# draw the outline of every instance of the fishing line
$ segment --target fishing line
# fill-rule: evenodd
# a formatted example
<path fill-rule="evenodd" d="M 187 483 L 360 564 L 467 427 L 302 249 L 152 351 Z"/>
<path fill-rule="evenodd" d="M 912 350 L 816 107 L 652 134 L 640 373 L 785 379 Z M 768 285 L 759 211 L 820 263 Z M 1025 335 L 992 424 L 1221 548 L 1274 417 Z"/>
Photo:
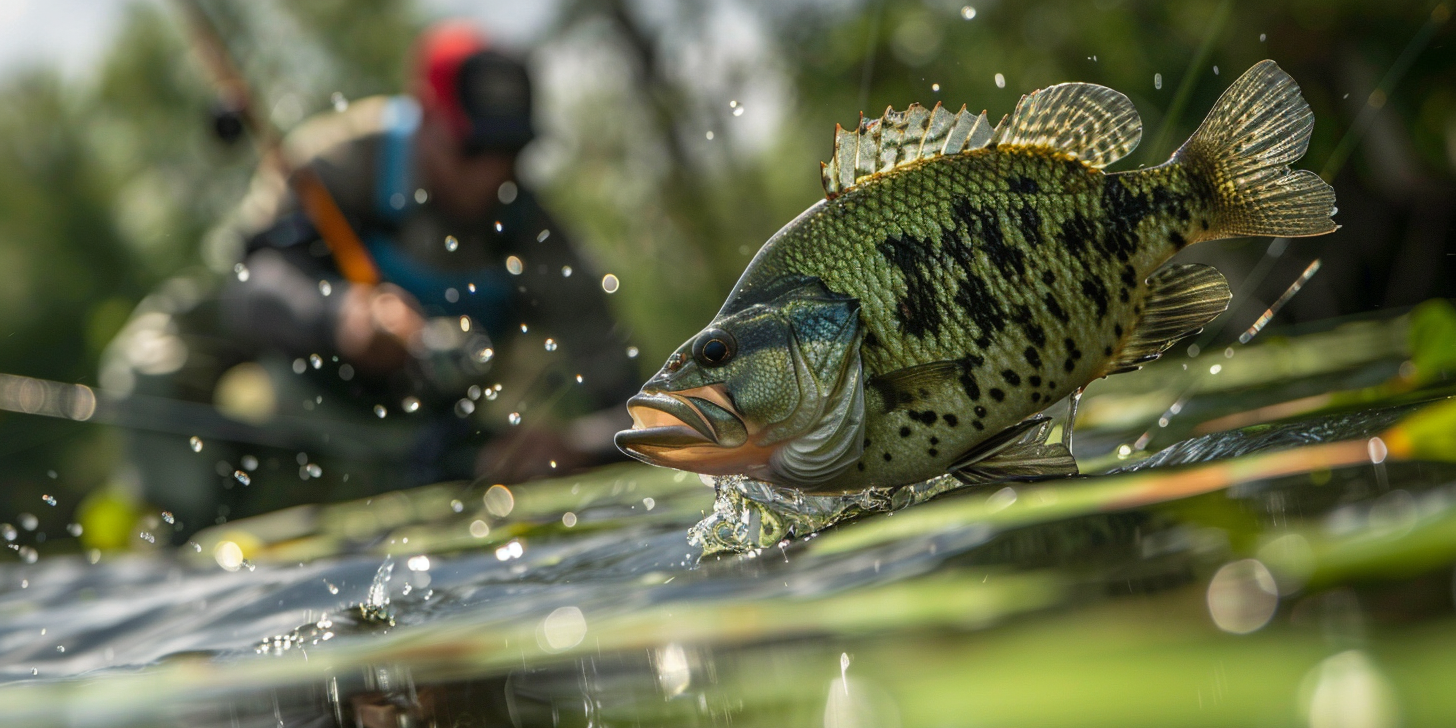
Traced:
<path fill-rule="evenodd" d="M 1246 344 L 1258 334 L 1290 299 L 1299 292 L 1306 283 L 1315 275 L 1322 265 L 1321 259 L 1316 258 L 1270 307 L 1266 309 L 1246 331 L 1240 334 L 1238 338 L 1240 344 Z"/>

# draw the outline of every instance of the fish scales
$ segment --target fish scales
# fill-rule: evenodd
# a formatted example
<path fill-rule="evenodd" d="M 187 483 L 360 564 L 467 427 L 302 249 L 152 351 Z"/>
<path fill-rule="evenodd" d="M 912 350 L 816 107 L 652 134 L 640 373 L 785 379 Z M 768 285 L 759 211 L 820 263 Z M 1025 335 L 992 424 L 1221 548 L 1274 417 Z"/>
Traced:
<path fill-rule="evenodd" d="M 1167 264 L 1168 259 L 1188 244 L 1242 235 L 1314 236 L 1333 231 L 1334 191 L 1314 174 L 1289 168 L 1305 151 L 1313 119 L 1292 78 L 1266 60 L 1235 80 L 1188 142 L 1165 165 L 1109 174 L 1101 169 L 1136 148 L 1142 128 L 1130 100 L 1113 90 L 1089 84 L 1060 84 L 1025 95 L 1014 112 L 992 130 L 986 116 L 913 106 L 835 133 L 836 151 L 821 170 L 827 196 L 776 233 L 758 252 L 712 323 L 678 349 L 627 405 L 635 426 L 616 435 L 619 448 L 647 462 L 712 474 L 738 473 L 810 492 L 841 492 L 911 484 L 948 472 L 972 483 L 1075 474 L 1076 464 L 1065 445 L 1047 442 L 1044 409 L 1101 376 L 1135 370 L 1224 311 L 1230 296 L 1224 277 L 1208 266 Z"/>
<path fill-rule="evenodd" d="M 1144 278 L 1192 238 L 1208 207 L 1177 170 L 1160 168 L 1109 176 L 1053 149 L 980 150 L 956 157 L 939 157 L 893 171 L 869 185 L 818 204 L 766 244 L 738 287 L 745 294 L 785 274 L 817 276 L 832 290 L 858 290 L 870 343 L 863 348 L 865 378 L 940 361 L 962 362 L 964 371 L 912 408 L 897 408 L 870 395 L 869 405 L 890 413 L 868 427 L 868 457 L 847 486 L 851 488 L 891 483 L 909 470 L 922 470 L 925 457 L 950 462 L 977 441 L 1066 396 L 1105 369 L 1136 320 L 1147 291 Z M 733 297 L 723 311 L 734 311 Z"/>

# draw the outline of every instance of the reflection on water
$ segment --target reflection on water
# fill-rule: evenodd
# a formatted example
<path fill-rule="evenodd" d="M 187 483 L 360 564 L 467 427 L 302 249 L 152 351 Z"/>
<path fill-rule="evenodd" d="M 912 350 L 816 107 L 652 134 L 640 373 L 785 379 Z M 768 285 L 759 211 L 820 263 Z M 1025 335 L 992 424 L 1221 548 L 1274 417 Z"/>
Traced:
<path fill-rule="evenodd" d="M 1382 727 L 1450 724 L 1456 713 L 1445 683 L 1455 671 L 1452 573 L 1456 558 L 1456 459 L 1445 445 L 1456 431 L 1456 409 L 1440 386 L 1391 389 L 1352 370 L 1336 380 L 1367 388 L 1347 406 L 1235 432 L 1197 435 L 1129 464 L 1114 454 L 1136 428 L 1099 420 L 1113 394 L 1091 390 L 1079 447 L 1117 470 L 1060 482 L 964 487 L 933 481 L 915 490 L 825 500 L 771 491 L 743 479 L 719 479 L 716 494 L 692 475 L 634 465 L 525 486 L 443 485 L 235 521 L 197 535 L 193 549 L 100 559 L 51 557 L 0 567 L 0 695 L 14 724 L 72 726 L 497 726 L 720 725 L 910 726 L 964 723 L 995 725 L 1282 725 Z M 1229 413 L 1233 399 L 1248 413 L 1289 396 L 1272 386 L 1189 395 L 1178 417 L 1186 431 Z M 1168 369 L 1149 371 L 1147 398 L 1161 381 L 1175 394 L 1187 385 Z M 1390 371 L 1387 355 L 1360 365 Z M 1222 375 L 1240 376 L 1236 357 Z"/>

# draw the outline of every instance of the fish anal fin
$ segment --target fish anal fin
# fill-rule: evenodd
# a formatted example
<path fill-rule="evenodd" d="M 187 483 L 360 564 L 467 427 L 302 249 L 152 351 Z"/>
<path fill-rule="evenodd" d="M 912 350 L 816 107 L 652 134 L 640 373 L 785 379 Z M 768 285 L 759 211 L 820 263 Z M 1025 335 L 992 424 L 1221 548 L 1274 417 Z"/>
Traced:
<path fill-rule="evenodd" d="M 946 383 L 956 381 L 961 366 L 955 361 L 938 361 L 926 364 L 918 365 L 874 376 L 866 382 L 866 387 L 878 393 L 883 403 L 884 412 L 911 408 L 918 402 L 932 396 Z"/>
<path fill-rule="evenodd" d="M 1123 94 L 1107 87 L 1085 83 L 1063 83 L 1035 91 L 1022 97 L 1014 112 L 997 127 L 993 140 L 997 147 L 1044 147 L 1067 153 L 1095 168 L 1102 168 L 1130 153 L 1139 143 L 1142 133 L 1142 123 L 1131 101 Z"/>
<path fill-rule="evenodd" d="M 972 483 L 1037 480 L 1078 475 L 1079 471 L 1075 460 L 1069 450 L 1060 442 L 1048 443 L 1046 439 L 1052 427 L 1053 420 L 1045 415 L 1036 415 L 1008 428 L 980 443 L 956 461 L 948 470 L 961 482 Z"/>
<path fill-rule="evenodd" d="M 1213 267 L 1196 264 L 1165 265 L 1148 278 L 1150 291 L 1142 317 L 1133 328 L 1121 349 L 1107 366 L 1106 375 L 1141 369 L 1142 365 L 1156 359 L 1179 339 L 1195 333 L 1227 309 L 1231 296 L 1227 280 Z"/>

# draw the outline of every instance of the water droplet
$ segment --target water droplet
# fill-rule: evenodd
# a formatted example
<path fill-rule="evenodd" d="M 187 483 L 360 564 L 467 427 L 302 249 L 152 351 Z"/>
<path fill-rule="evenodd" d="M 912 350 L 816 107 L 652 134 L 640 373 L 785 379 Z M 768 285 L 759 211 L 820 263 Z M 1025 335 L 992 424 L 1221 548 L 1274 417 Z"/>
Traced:
<path fill-rule="evenodd" d="M 1004 75 L 1001 73 L 996 73 L 994 77 L 995 85 L 999 88 L 1005 88 L 1006 83 Z"/>
<path fill-rule="evenodd" d="M 1154 83 L 1155 89 L 1160 90 L 1162 87 L 1162 83 L 1163 81 L 1161 73 L 1154 73 Z"/>
<path fill-rule="evenodd" d="M 52 469 L 47 471 L 47 476 L 51 479 L 58 479 L 58 472 Z"/>
<path fill-rule="evenodd" d="M 414 199 L 417 204 L 424 204 L 428 199 L 428 192 L 422 188 L 417 188 L 414 193 Z"/>
<path fill-rule="evenodd" d="M 544 229 L 537 235 L 537 242 L 544 242 L 550 235 L 549 229 Z"/>
<path fill-rule="evenodd" d="M 340 378 L 344 381 L 351 381 L 355 375 L 355 371 L 352 365 L 346 363 L 341 365 L 338 371 Z"/>
<path fill-rule="evenodd" d="M 5 541 L 13 542 L 18 536 L 18 532 L 15 527 L 8 523 L 0 523 L 0 537 L 3 537 Z"/>
<path fill-rule="evenodd" d="M 656 504 L 655 499 L 649 497 L 643 498 L 643 503 L 646 509 L 646 510 L 650 511 L 654 509 Z"/>
<path fill-rule="evenodd" d="M 933 83 L 931 87 L 932 92 L 938 93 L 940 90 L 940 83 Z"/>
<path fill-rule="evenodd" d="M 614 274 L 608 273 L 602 279 L 602 283 L 601 284 L 604 291 L 609 294 L 614 293 L 619 289 L 620 283 L 618 278 Z"/>
<path fill-rule="evenodd" d="M 490 530 L 488 525 L 482 520 L 477 519 L 471 522 L 469 526 L 469 532 L 473 538 L 483 538 L 489 535 Z"/>
<path fill-rule="evenodd" d="M 330 296 L 332 292 L 332 286 L 330 282 L 326 280 L 319 280 L 318 287 L 321 294 L 326 297 Z"/>
<path fill-rule="evenodd" d="M 544 343 L 544 347 L 547 352 L 553 352 L 557 350 L 558 346 L 554 339 L 550 338 L 547 338 Z"/>
<path fill-rule="evenodd" d="M 51 495 L 47 494 L 43 494 L 42 499 L 46 504 L 53 507 L 57 505 L 57 501 L 55 497 Z"/>
<path fill-rule="evenodd" d="M 499 201 L 504 204 L 512 204 L 517 198 L 519 190 L 515 182 L 508 180 L 500 185 L 497 193 Z"/>
<path fill-rule="evenodd" d="M 301 466 L 306 464 L 308 461 L 308 456 L 306 452 L 299 452 L 296 456 L 295 460 L 297 464 Z"/>
<path fill-rule="evenodd" d="M 714 132 L 710 130 L 706 132 L 705 136 L 707 140 L 711 140 L 710 141 L 714 139 Z"/>
<path fill-rule="evenodd" d="M 1209 372 L 1211 375 L 1215 375 L 1221 372 L 1222 368 L 1222 364 L 1215 364 L 1210 367 Z"/>
<path fill-rule="evenodd" d="M 561 518 L 563 525 L 569 528 L 574 527 L 578 521 L 577 516 L 571 512 L 566 512 Z"/>
<path fill-rule="evenodd" d="M 529 330 L 528 323 L 522 322 L 519 327 L 522 333 L 527 333 Z"/>
<path fill-rule="evenodd" d="M 1267 34 L 1263 33 L 1261 33 L 1259 37 L 1260 42 L 1265 42 L 1267 37 Z"/>
<path fill-rule="evenodd" d="M 963 7 L 960 12 L 961 17 L 965 20 L 971 20 L 975 18 L 977 14 L 977 10 L 973 7 L 968 5 Z"/>
<path fill-rule="evenodd" d="M 486 400 L 492 401 L 496 400 L 499 395 L 499 390 L 497 389 L 487 388 L 484 392 L 484 396 Z"/>
<path fill-rule="evenodd" d="M 454 303 L 458 302 L 460 296 L 458 290 L 452 287 L 448 287 L 444 293 L 444 297 L 448 303 Z"/>
<path fill-rule="evenodd" d="M 520 414 L 517 412 L 513 412 L 508 415 L 508 422 L 513 426 L 519 425 L 522 419 Z"/>
<path fill-rule="evenodd" d="M 68 534 L 74 537 L 79 537 L 83 532 L 83 528 L 81 524 L 77 523 L 71 523 L 66 526 Z"/>
<path fill-rule="evenodd" d="M 309 358 L 309 362 L 313 369 L 317 370 L 322 368 L 323 360 L 318 354 L 311 354 Z"/>
<path fill-rule="evenodd" d="M 407 566 L 411 571 L 418 572 L 428 571 L 431 565 L 428 555 L 419 555 L 410 558 L 407 562 Z"/>
<path fill-rule="evenodd" d="M 467 289 L 469 293 L 473 294 L 477 291 L 476 284 L 472 283 L 467 283 Z"/>
<path fill-rule="evenodd" d="M 387 415 L 387 410 L 384 406 L 380 404 L 376 404 L 373 409 L 374 414 L 378 418 L 385 418 Z"/>
<path fill-rule="evenodd" d="M 1271 572 L 1263 563 L 1255 559 L 1245 559 L 1229 563 L 1220 568 L 1209 583 L 1206 600 L 1210 615 L 1218 628 L 1234 634 L 1246 634 L 1257 630 L 1266 625 L 1274 615 L 1279 603 L 1277 585 Z"/>
<path fill-rule="evenodd" d="M 506 258 L 506 267 L 509 273 L 513 275 L 520 275 L 523 271 L 523 263 L 519 257 L 513 255 Z"/>
<path fill-rule="evenodd" d="M 160 515 L 164 522 L 170 525 L 175 525 L 176 520 L 174 514 L 168 511 L 162 511 Z"/>
<path fill-rule="evenodd" d="M 730 100 L 729 105 L 730 108 L 735 108 L 739 105 L 737 100 Z"/>
<path fill-rule="evenodd" d="M 401 406 L 404 412 L 411 413 L 418 411 L 421 405 L 421 402 L 417 397 L 410 396 L 403 399 Z"/>
<path fill-rule="evenodd" d="M 38 559 L 38 553 L 36 549 L 31 546 L 27 545 L 19 547 L 18 552 L 21 559 L 28 564 L 34 564 Z"/>
<path fill-rule="evenodd" d="M 493 348 L 489 347 L 485 347 L 476 352 L 475 358 L 478 363 L 485 363 L 490 361 L 493 359 L 494 353 Z"/>
<path fill-rule="evenodd" d="M 467 390 L 467 397 L 473 401 L 479 399 L 482 393 L 482 388 L 478 385 L 471 385 Z"/>
<path fill-rule="evenodd" d="M 197 436 L 192 436 L 189 440 L 189 446 L 193 452 L 202 452 L 205 443 Z"/>
<path fill-rule="evenodd" d="M 244 264 L 239 263 L 234 266 L 234 272 L 238 281 L 245 282 L 250 278 L 250 271 Z"/>
<path fill-rule="evenodd" d="M 566 266 L 562 266 L 561 273 L 563 277 L 571 277 L 573 271 L 570 265 Z"/>
<path fill-rule="evenodd" d="M 732 114 L 736 117 L 742 116 L 744 112 L 744 107 L 740 106 L 733 110 Z"/>
<path fill-rule="evenodd" d="M 475 410 L 475 404 L 469 398 L 462 398 L 455 403 L 454 411 L 457 417 L 464 418 L 472 414 Z"/>
<path fill-rule="evenodd" d="M 333 108 L 336 112 L 344 112 L 348 107 L 349 103 L 346 97 L 341 92 L 335 91 L 330 97 Z"/>
<path fill-rule="evenodd" d="M 445 249 L 449 252 L 455 252 L 459 246 L 459 242 L 457 238 L 451 234 L 445 237 L 444 243 Z"/>
<path fill-rule="evenodd" d="M 23 512 L 17 515 L 17 520 L 21 528 L 26 531 L 34 531 L 38 526 L 38 518 L 32 514 L 27 512 Z"/>
<path fill-rule="evenodd" d="M 242 468 L 246 471 L 251 472 L 256 470 L 259 464 L 259 462 L 256 456 L 250 454 L 248 455 L 244 455 L 241 459 Z"/>
<path fill-rule="evenodd" d="M 463 512 L 464 506 L 463 502 L 457 499 L 453 499 L 450 504 L 452 511 L 456 513 Z"/>
<path fill-rule="evenodd" d="M 238 470 L 233 473 L 233 477 L 240 483 L 245 486 L 251 485 L 251 478 L 247 473 L 241 470 Z"/>
<path fill-rule="evenodd" d="M 314 478 L 320 478 L 323 472 L 321 466 L 315 463 L 311 463 L 304 467 L 309 475 Z"/>
<path fill-rule="evenodd" d="M 337 595 L 339 592 L 339 588 L 332 583 L 325 580 L 324 583 L 327 589 L 331 595 Z"/>
<path fill-rule="evenodd" d="M 1218 66 L 1214 65 L 1212 68 L 1214 75 L 1219 75 L 1220 71 Z"/>
<path fill-rule="evenodd" d="M 582 642 L 587 632 L 587 625 L 581 609 L 572 605 L 553 610 L 543 621 L 540 634 L 544 642 L 543 646 L 549 651 L 558 652 L 573 648 Z"/>
<path fill-rule="evenodd" d="M 583 377 L 581 374 L 577 374 L 575 378 L 577 383 L 579 384 L 583 383 Z"/>
<path fill-rule="evenodd" d="M 503 485 L 497 484 L 491 486 L 483 496 L 483 502 L 488 512 L 499 518 L 504 518 L 510 515 L 514 508 L 514 496 L 510 489 Z"/>
<path fill-rule="evenodd" d="M 295 374 L 303 374 L 307 368 L 307 362 L 302 358 L 298 358 L 293 361 L 292 368 Z"/>

